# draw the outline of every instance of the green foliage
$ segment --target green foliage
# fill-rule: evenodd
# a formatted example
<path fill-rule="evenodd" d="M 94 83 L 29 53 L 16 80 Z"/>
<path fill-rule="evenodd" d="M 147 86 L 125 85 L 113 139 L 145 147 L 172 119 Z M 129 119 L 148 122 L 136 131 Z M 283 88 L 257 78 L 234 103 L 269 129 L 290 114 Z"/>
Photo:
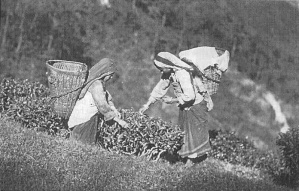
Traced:
<path fill-rule="evenodd" d="M 34 105 L 30 102 L 39 98 L 40 97 L 44 97 L 47 95 L 46 88 L 41 84 L 37 82 L 30 82 L 27 80 L 18 80 L 6 78 L 2 80 L 0 85 L 1 89 L 0 88 L 1 100 L 1 106 L 0 111 L 2 112 L 9 109 L 9 108 L 17 102 L 19 102 L 23 101 L 23 103 L 28 103 L 29 106 Z"/>
<path fill-rule="evenodd" d="M 116 124 L 110 126 L 104 125 L 99 132 L 98 139 L 101 146 L 106 149 L 116 151 L 120 153 L 133 155 L 140 156 L 145 156 L 149 159 L 157 159 L 162 158 L 165 156 L 171 156 L 178 157 L 177 152 L 180 148 L 182 144 L 183 132 L 160 119 L 152 119 L 147 116 L 138 114 L 132 110 L 121 110 L 123 117 L 130 125 L 129 129 L 124 129 Z"/>
<path fill-rule="evenodd" d="M 291 18 L 298 17 L 298 11 L 286 2 L 258 2 L 252 1 L 248 2 L 232 0 L 225 1 L 191 0 L 186 1 L 172 0 L 160 0 L 150 1 L 146 0 L 114 1 L 110 9 L 100 6 L 99 1 L 37 0 L 15 1 L 4 0 L 1 7 L 1 23 L 3 23 L 3 30 L 1 30 L 0 65 L 6 75 L 19 76 L 26 79 L 44 80 L 45 67 L 41 68 L 45 61 L 51 59 L 64 59 L 82 62 L 90 65 L 104 57 L 112 57 L 119 61 L 121 70 L 128 70 L 135 69 L 135 64 L 126 64 L 133 62 L 150 71 L 154 68 L 149 64 L 153 55 L 159 51 L 167 51 L 175 53 L 182 50 L 199 46 L 215 46 L 224 48 L 231 51 L 233 58 L 238 64 L 238 70 L 249 76 L 254 80 L 264 84 L 287 101 L 295 103 L 298 98 L 299 92 L 293 88 L 296 81 L 296 75 L 299 69 L 296 65 L 297 55 L 298 30 L 297 23 Z M 152 78 L 141 78 L 135 75 L 122 76 L 123 78 L 115 82 L 118 86 L 130 86 L 127 82 L 132 82 L 131 86 L 141 90 L 140 99 L 122 106 L 137 108 L 150 92 L 141 87 L 138 83 L 152 86 L 151 82 Z M 120 104 L 134 96 L 131 90 L 122 97 L 118 97 Z M 286 28 L 291 30 L 282 30 Z"/>
<path fill-rule="evenodd" d="M 210 155 L 218 159 L 226 161 L 233 164 L 240 164 L 244 166 L 251 167 L 266 171 L 276 171 L 280 166 L 280 158 L 272 151 L 267 151 L 267 152 L 259 150 L 254 147 L 252 143 L 244 139 L 237 137 L 234 132 L 227 132 L 219 131 L 214 133 L 218 134 L 213 138 L 211 140 L 212 150 L 210 153 Z"/>
<path fill-rule="evenodd" d="M 286 133 L 281 135 L 277 140 L 277 144 L 280 148 L 280 152 L 269 151 L 265 152 L 257 149 L 249 142 L 245 140 L 239 138 L 232 132 L 216 132 L 217 136 L 211 139 L 212 150 L 210 153 L 211 156 L 218 159 L 226 161 L 233 164 L 240 164 L 244 166 L 257 168 L 271 175 L 273 181 L 281 185 L 286 185 L 294 188 L 298 186 L 299 174 L 299 128 L 293 128 Z"/>
<path fill-rule="evenodd" d="M 285 2 L 234 0 L 220 1 L 198 0 L 151 0 L 139 0 L 113 1 L 110 9 L 100 6 L 99 1 L 63 0 L 2 0 L 1 5 L 1 17 L 0 78 L 10 76 L 38 81 L 46 83 L 45 70 L 45 61 L 51 59 L 67 59 L 86 63 L 90 66 L 104 57 L 111 57 L 118 61 L 119 65 L 118 77 L 111 88 L 117 105 L 126 108 L 138 108 L 146 100 L 158 77 L 158 73 L 152 64 L 152 56 L 159 51 L 167 51 L 175 53 L 181 50 L 198 46 L 217 46 L 232 51 L 232 61 L 236 61 L 239 70 L 254 80 L 264 84 L 285 101 L 292 103 L 297 103 L 299 99 L 299 91 L 297 87 L 298 61 L 298 20 L 298 11 Z M 31 128 L 42 129 L 54 134 L 66 129 L 64 122 L 49 110 L 48 97 L 41 96 L 26 98 L 29 93 L 14 95 L 5 84 L 6 89 L 1 89 L 1 95 L 0 112 L 5 112 L 13 118 Z M 258 165 L 253 161 L 260 159 L 242 153 L 242 144 L 235 138 L 231 143 L 227 142 L 219 153 L 224 152 L 222 159 L 236 163 L 242 162 L 251 165 Z M 235 107 L 238 115 L 228 116 L 235 118 L 238 124 L 233 126 L 247 126 L 247 122 L 241 117 L 242 109 L 237 103 L 229 103 Z M 220 122 L 226 121 L 225 112 L 214 111 L 219 113 L 217 117 Z M 228 149 L 235 141 L 238 148 Z M 220 136 L 217 141 L 224 142 Z M 222 135 L 229 137 L 232 135 Z"/>
<path fill-rule="evenodd" d="M 177 155 L 176 152 L 181 148 L 183 133 L 160 119 L 152 119 L 146 116 L 138 114 L 132 110 L 121 110 L 123 117 L 130 125 L 129 129 L 124 129 L 116 123 L 103 123 L 98 134 L 98 144 L 105 149 L 125 154 L 140 156 L 145 156 L 149 159 L 154 159 L 158 160 L 161 156 Z M 27 80 L 4 79 L 0 85 L 0 112 L 20 123 L 27 128 L 33 128 L 38 131 L 45 131 L 49 134 L 54 135 L 59 135 L 65 137 L 68 135 L 66 120 L 56 115 L 51 106 L 51 100 L 48 96 L 48 88 L 37 82 L 32 83 Z"/>
<path fill-rule="evenodd" d="M 125 129 L 113 122 L 102 122 L 101 127 L 98 132 L 97 137 L 99 146 L 107 150 L 128 155 L 143 156 L 150 160 L 164 159 L 172 162 L 176 162 L 182 159 L 177 153 L 183 143 L 183 137 L 184 133 L 175 126 L 160 119 L 152 118 L 145 115 L 141 115 L 131 109 L 122 109 L 121 112 L 123 119 L 129 123 L 129 128 Z M 257 149 L 248 141 L 237 137 L 233 132 L 212 131 L 211 141 L 212 149 L 208 156 L 231 163 L 259 169 L 271 175 L 275 181 L 281 184 L 293 185 L 297 184 L 299 168 L 298 167 L 299 154 L 298 150 L 299 146 L 299 133 L 298 129 L 292 129 L 288 133 L 284 134 L 278 139 L 277 144 L 281 148 L 282 156 L 279 156 L 270 151 L 264 152 Z M 49 91 L 45 86 L 37 82 L 30 82 L 27 80 L 3 79 L 0 85 L 0 112 L 6 116 L 13 119 L 28 128 L 32 128 L 38 131 L 44 131 L 49 134 L 63 137 L 67 137 L 69 132 L 66 124 L 66 120 L 57 116 L 51 107 L 51 99 L 48 97 Z"/>
<path fill-rule="evenodd" d="M 37 82 L 30 82 L 27 80 L 3 79 L 1 83 L 0 88 L 0 111 L 5 113 L 9 117 L 20 123 L 24 126 L 28 128 L 32 128 L 41 131 L 47 131 L 48 133 L 53 135 L 60 132 L 65 129 L 64 124 L 64 120 L 58 116 L 52 111 L 50 99 L 47 97 L 48 93 L 48 89 L 43 85 Z"/>
<path fill-rule="evenodd" d="M 281 184 L 291 185 L 295 187 L 298 186 L 299 182 L 299 128 L 292 128 L 286 133 L 281 135 L 277 141 L 277 144 L 280 148 L 281 154 L 284 162 L 283 164 L 285 169 L 283 173 L 279 174 L 275 177 L 276 181 L 280 183 Z"/>
<path fill-rule="evenodd" d="M 254 146 L 248 142 L 239 138 L 232 132 L 223 132 L 221 131 L 217 132 L 213 132 L 218 134 L 214 137 L 216 138 L 211 139 L 212 150 L 211 155 L 216 158 L 229 162 L 233 164 L 241 164 L 245 166 L 253 166 L 256 161 L 253 154 L 251 153 L 255 151 L 255 150 Z"/>

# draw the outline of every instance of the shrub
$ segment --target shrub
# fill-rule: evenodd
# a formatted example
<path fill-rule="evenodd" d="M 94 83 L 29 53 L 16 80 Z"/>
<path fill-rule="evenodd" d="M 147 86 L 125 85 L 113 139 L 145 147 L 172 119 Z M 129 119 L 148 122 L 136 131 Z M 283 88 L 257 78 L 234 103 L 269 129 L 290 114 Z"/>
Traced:
<path fill-rule="evenodd" d="M 216 136 L 211 139 L 212 152 L 211 150 L 210 154 L 212 157 L 234 164 L 239 164 L 247 167 L 251 167 L 262 170 L 262 171 L 273 174 L 279 174 L 282 169 L 281 166 L 282 163 L 280 157 L 273 151 L 262 151 L 254 147 L 252 143 L 244 139 L 237 137 L 234 132 L 228 132 L 218 131 Z"/>
<path fill-rule="evenodd" d="M 135 112 L 131 109 L 124 109 L 120 111 L 125 121 L 129 122 L 129 128 L 125 129 L 116 124 L 110 126 L 104 125 L 99 132 L 98 140 L 100 145 L 104 148 L 108 150 L 113 150 L 125 154 L 129 154 L 139 156 L 147 156 L 148 159 L 155 159 L 164 158 L 170 155 L 175 156 L 180 148 L 182 144 L 183 133 L 175 126 L 171 126 L 171 124 L 167 123 L 160 119 L 154 119 L 144 115 L 141 115 L 137 112 Z"/>
<path fill-rule="evenodd" d="M 116 123 L 103 123 L 98 134 L 98 144 L 105 149 L 118 152 L 124 154 L 130 154 L 138 156 L 145 156 L 149 159 L 158 159 L 163 156 L 176 155 L 177 152 L 182 144 L 183 133 L 176 128 L 165 122 L 160 119 L 153 119 L 143 115 L 141 115 L 131 109 L 132 110 L 121 110 L 122 116 L 130 125 L 129 129 L 124 129 Z M 48 97 L 49 91 L 45 86 L 37 82 L 32 83 L 27 80 L 4 79 L 1 83 L 0 88 L 0 111 L 9 117 L 20 123 L 27 128 L 33 128 L 39 131 L 45 131 L 52 135 L 68 136 L 68 132 L 66 122 L 67 120 L 57 116 L 51 107 L 51 99 Z"/>
<path fill-rule="evenodd" d="M 10 106 L 11 105 L 15 103 L 15 101 L 22 101 L 31 100 L 39 97 L 43 97 L 47 94 L 46 89 L 43 85 L 37 82 L 30 82 L 27 80 L 17 80 L 8 78 L 2 80 L 0 86 L 0 112 L 6 111 Z"/>
<path fill-rule="evenodd" d="M 235 164 L 239 164 L 243 163 L 243 165 L 250 166 L 254 166 L 255 161 L 253 157 L 252 152 L 255 152 L 256 150 L 253 145 L 246 141 L 237 137 L 234 132 L 228 132 L 218 131 L 216 136 L 211 139 L 212 152 L 211 150 L 210 155 L 218 159 Z"/>
<path fill-rule="evenodd" d="M 277 141 L 277 145 L 279 146 L 281 153 L 281 157 L 283 161 L 282 164 L 284 168 L 284 170 L 279 174 L 277 174 L 273 177 L 275 177 L 275 181 L 281 184 L 283 184 L 290 185 L 294 187 L 298 186 L 299 182 L 299 128 L 291 128 L 288 132 L 284 134 L 280 134 L 280 136 Z"/>
<path fill-rule="evenodd" d="M 4 112 L 8 117 L 13 119 L 28 128 L 33 128 L 39 131 L 45 131 L 53 135 L 58 133 L 65 132 L 66 128 L 64 124 L 64 119 L 61 118 L 54 113 L 51 108 L 51 104 L 50 99 L 46 96 L 49 94 L 49 90 L 43 85 L 37 82 L 30 82 L 27 80 L 3 79 L 0 86 L 0 112 Z"/>
<path fill-rule="evenodd" d="M 145 115 L 141 115 L 131 109 L 122 109 L 121 112 L 123 119 L 129 123 L 129 129 L 124 129 L 116 123 L 102 123 L 97 135 L 99 146 L 110 151 L 114 151 L 123 154 L 128 154 L 138 156 L 144 156 L 151 160 L 165 159 L 171 162 L 176 162 L 181 159 L 177 153 L 183 143 L 183 133 L 178 127 L 159 119 L 151 118 Z M 214 136 L 210 138 L 212 149 L 209 154 L 209 156 L 234 164 L 239 164 L 244 166 L 257 168 L 270 174 L 277 183 L 283 183 L 289 185 L 294 185 L 298 184 L 299 164 L 299 129 L 292 129 L 287 133 L 281 135 L 277 142 L 281 150 L 281 157 L 271 152 L 263 152 L 255 148 L 251 143 L 246 140 L 238 138 L 233 132 L 214 131 Z M 0 112 L 17 121 L 26 127 L 44 131 L 52 135 L 67 137 L 69 132 L 66 124 L 66 120 L 56 115 L 51 106 L 51 102 L 48 88 L 37 82 L 30 82 L 27 80 L 4 79 L 0 85 Z"/>

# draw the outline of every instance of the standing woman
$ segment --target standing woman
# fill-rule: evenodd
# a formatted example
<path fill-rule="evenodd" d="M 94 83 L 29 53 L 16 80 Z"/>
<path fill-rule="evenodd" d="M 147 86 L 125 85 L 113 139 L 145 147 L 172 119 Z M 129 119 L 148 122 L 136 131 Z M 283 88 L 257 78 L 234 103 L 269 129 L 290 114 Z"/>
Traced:
<path fill-rule="evenodd" d="M 195 158 L 203 156 L 211 149 L 209 141 L 209 136 L 207 124 L 207 117 L 206 109 L 211 110 L 213 106 L 210 97 L 206 92 L 204 87 L 200 79 L 193 80 L 193 68 L 178 58 L 174 55 L 167 52 L 160 52 L 156 57 L 154 61 L 155 66 L 163 73 L 160 80 L 154 88 L 151 93 L 147 103 L 143 105 L 139 111 L 141 114 L 149 108 L 151 104 L 155 103 L 158 99 L 168 104 L 177 103 L 179 108 L 179 126 L 185 132 L 184 143 L 181 149 L 178 153 L 181 157 Z M 170 86 L 173 86 L 175 97 L 165 96 Z"/>
<path fill-rule="evenodd" d="M 99 62 L 92 67 L 89 71 L 89 75 L 85 85 L 81 91 L 79 95 L 78 99 L 70 116 L 68 123 L 69 128 L 72 130 L 71 134 L 70 139 L 77 140 L 89 144 L 96 144 L 96 135 L 99 125 L 101 121 L 109 121 L 113 120 L 123 127 L 127 129 L 128 125 L 124 120 L 120 119 L 121 116 L 113 104 L 111 96 L 105 87 L 106 82 L 111 79 L 115 71 L 114 64 L 113 60 L 105 58 Z"/>

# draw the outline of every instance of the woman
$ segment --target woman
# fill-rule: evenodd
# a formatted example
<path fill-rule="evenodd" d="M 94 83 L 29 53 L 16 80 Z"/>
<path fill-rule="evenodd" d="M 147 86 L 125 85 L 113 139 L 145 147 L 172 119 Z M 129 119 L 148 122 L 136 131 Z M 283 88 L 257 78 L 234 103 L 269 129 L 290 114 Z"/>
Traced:
<path fill-rule="evenodd" d="M 210 111 L 213 107 L 213 103 L 210 97 L 202 83 L 202 81 L 199 75 L 194 75 L 195 69 L 172 54 L 166 52 L 162 52 L 157 55 L 154 61 L 155 66 L 163 73 L 160 80 L 154 88 L 147 102 L 139 111 L 141 114 L 149 108 L 151 104 L 155 103 L 158 99 L 168 104 L 177 103 L 179 108 L 179 126 L 185 132 L 184 143 L 181 149 L 178 153 L 181 157 L 186 157 L 192 159 L 193 161 L 205 155 L 211 148 L 209 140 L 209 128 L 207 123 L 209 116 L 206 111 Z M 165 96 L 170 86 L 173 86 L 175 97 Z"/>
<path fill-rule="evenodd" d="M 83 88 L 80 93 L 77 101 L 71 114 L 68 122 L 68 126 L 72 131 L 70 138 L 76 140 L 89 144 L 94 144 L 96 141 L 96 135 L 99 124 L 102 120 L 107 121 L 113 120 L 123 127 L 127 129 L 128 125 L 124 120 L 120 119 L 120 114 L 115 107 L 112 101 L 112 97 L 106 89 L 104 84 L 110 79 L 111 79 L 115 71 L 114 66 L 114 62 L 107 58 L 105 58 L 96 64 L 89 70 L 89 74 L 87 82 Z"/>

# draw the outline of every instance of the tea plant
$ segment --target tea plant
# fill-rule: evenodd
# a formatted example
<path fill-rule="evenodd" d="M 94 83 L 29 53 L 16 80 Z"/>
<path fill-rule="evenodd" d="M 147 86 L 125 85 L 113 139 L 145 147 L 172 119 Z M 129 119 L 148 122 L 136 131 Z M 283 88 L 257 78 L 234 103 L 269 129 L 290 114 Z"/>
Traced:
<path fill-rule="evenodd" d="M 285 134 L 281 134 L 279 138 L 277 140 L 277 144 L 279 147 L 281 152 L 281 156 L 283 160 L 283 162 L 281 166 L 283 167 L 283 171 L 281 173 L 277 173 L 272 176 L 276 179 L 274 180 L 278 182 L 281 184 L 292 185 L 290 186 L 295 187 L 299 185 L 299 127 L 297 128 L 292 128 L 287 132 Z"/>
<path fill-rule="evenodd" d="M 152 119 L 146 116 L 138 114 L 132 110 L 122 110 L 121 112 L 124 120 L 126 120 L 130 125 L 129 129 L 124 129 L 116 123 L 102 123 L 98 133 L 98 144 L 105 149 L 118 152 L 124 154 L 129 154 L 139 156 L 145 156 L 149 159 L 158 159 L 165 154 L 172 155 L 176 155 L 182 144 L 183 133 L 176 128 L 165 122 L 160 119 Z M 49 91 L 47 88 L 38 82 L 32 83 L 26 80 L 5 79 L 1 82 L 0 89 L 0 104 L 1 112 L 28 128 L 33 128 L 39 131 L 45 131 L 52 135 L 68 136 L 68 129 L 66 124 L 67 120 L 56 115 L 51 106 L 52 100 L 48 97 Z"/>
<path fill-rule="evenodd" d="M 249 167 L 253 167 L 261 169 L 266 168 L 265 165 L 269 163 L 269 159 L 278 160 L 275 157 L 274 153 L 270 152 L 265 152 L 261 151 L 254 147 L 252 143 L 246 140 L 240 138 L 236 136 L 234 132 L 226 132 L 218 131 L 216 137 L 211 140 L 212 150 L 209 154 L 213 157 L 233 164 L 240 164 Z"/>
<path fill-rule="evenodd" d="M 97 136 L 99 146 L 110 151 L 137 156 L 143 156 L 150 160 L 167 159 L 170 155 L 176 161 L 182 160 L 176 152 L 182 147 L 184 133 L 178 127 L 159 119 L 151 118 L 145 115 L 141 115 L 131 109 L 121 109 L 122 118 L 130 124 L 128 129 L 123 128 L 116 123 L 102 121 Z M 232 132 L 224 132 L 220 131 L 216 132 L 216 136 L 211 138 L 211 143 L 212 149 L 209 154 L 209 156 L 234 164 L 239 164 L 244 166 L 257 168 L 266 172 L 272 176 L 275 181 L 281 184 L 298 185 L 299 163 L 299 129 L 292 129 L 283 135 L 276 141 L 281 150 L 281 156 L 276 155 L 272 152 L 263 152 L 258 150 L 249 142 L 239 138 Z M 30 82 L 27 80 L 3 79 L 0 85 L 0 113 L 9 117 L 20 123 L 27 128 L 32 128 L 38 131 L 44 131 L 49 134 L 57 136 L 68 137 L 69 131 L 66 124 L 67 120 L 56 115 L 52 108 L 52 101 L 49 95 L 49 89 L 43 85 L 37 82 Z"/>
<path fill-rule="evenodd" d="M 123 116 L 124 120 L 128 121 L 130 128 L 125 129 L 120 126 L 116 124 L 109 126 L 104 125 L 101 129 L 98 137 L 99 143 L 102 147 L 106 149 L 116 151 L 125 154 L 140 156 L 146 156 L 149 160 L 152 159 L 158 160 L 160 158 L 167 155 L 176 155 L 182 144 L 183 133 L 177 127 L 171 126 L 171 124 L 165 122 L 160 119 L 153 119 L 146 116 L 133 111 L 132 109 L 128 110 L 123 109 L 121 112 Z"/>
<path fill-rule="evenodd" d="M 47 96 L 49 92 L 47 88 L 43 85 L 37 82 L 30 82 L 27 80 L 3 79 L 1 83 L 0 94 L 0 111 L 6 113 L 4 114 L 20 123 L 24 126 L 28 128 L 33 128 L 39 131 L 47 131 L 48 133 L 53 135 L 60 132 L 60 130 L 65 129 L 64 120 L 58 116 L 52 111 L 50 99 Z"/>

